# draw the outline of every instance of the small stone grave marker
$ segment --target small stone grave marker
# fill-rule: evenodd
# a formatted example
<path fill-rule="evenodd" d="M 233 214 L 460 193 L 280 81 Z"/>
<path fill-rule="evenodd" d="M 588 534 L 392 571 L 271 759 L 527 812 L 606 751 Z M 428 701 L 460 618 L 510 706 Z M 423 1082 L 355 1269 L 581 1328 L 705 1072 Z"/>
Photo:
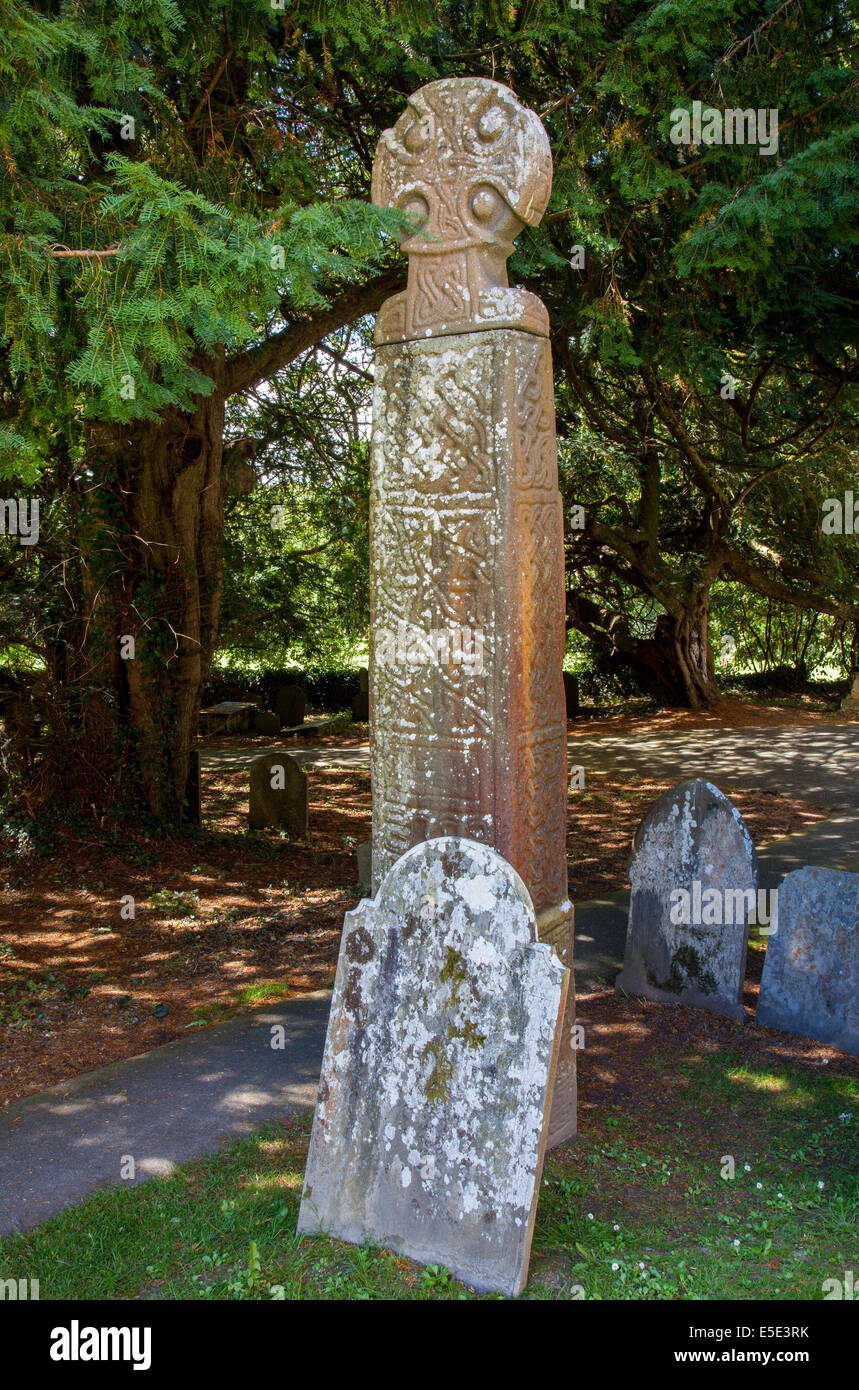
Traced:
<path fill-rule="evenodd" d="M 280 687 L 276 692 L 275 708 L 280 720 L 281 727 L 290 727 L 302 724 L 305 718 L 307 705 L 307 699 L 304 690 L 293 684 L 289 684 Z"/>
<path fill-rule="evenodd" d="M 308 798 L 307 775 L 296 759 L 283 751 L 276 751 L 255 759 L 251 762 L 249 818 L 251 828 L 284 827 L 294 839 L 306 839 L 308 832 Z"/>
<path fill-rule="evenodd" d="M 274 711 L 262 710 L 255 714 L 254 722 L 256 732 L 264 735 L 273 736 L 279 734 L 281 727 L 281 722 L 279 716 Z"/>

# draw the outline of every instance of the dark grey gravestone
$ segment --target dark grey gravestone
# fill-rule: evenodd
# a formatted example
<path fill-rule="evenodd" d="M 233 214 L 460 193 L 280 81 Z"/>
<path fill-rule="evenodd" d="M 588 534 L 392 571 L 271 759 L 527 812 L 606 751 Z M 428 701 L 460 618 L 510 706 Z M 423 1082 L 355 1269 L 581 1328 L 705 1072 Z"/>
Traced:
<path fill-rule="evenodd" d="M 735 807 L 714 785 L 702 779 L 691 779 L 666 792 L 653 804 L 636 832 L 629 869 L 631 892 L 624 967 L 615 984 L 619 993 L 699 1008 L 744 1021 L 742 1001 L 749 920 L 756 920 L 758 878 L 757 856 L 749 832 Z"/>
<path fill-rule="evenodd" d="M 257 711 L 254 717 L 254 723 L 256 732 L 262 734 L 271 736 L 279 733 L 281 728 L 281 722 L 278 714 L 272 711 L 261 710 L 263 711 Z"/>
<path fill-rule="evenodd" d="M 364 899 L 345 919 L 297 1230 L 323 1231 L 353 1243 L 375 1242 L 426 1264 L 441 1264 L 478 1290 L 517 1296 L 526 1281 L 569 974 L 550 945 L 537 942 L 534 910 L 526 887 L 510 865 L 490 847 L 456 837 L 441 837 L 415 846 L 394 863 L 374 899 Z"/>
<path fill-rule="evenodd" d="M 275 708 L 280 720 L 281 727 L 290 727 L 301 724 L 304 720 L 307 706 L 307 699 L 304 691 L 295 684 L 281 686 L 276 693 Z"/>
<path fill-rule="evenodd" d="M 185 793 L 184 818 L 189 824 L 201 825 L 201 797 L 199 752 L 192 750 L 189 757 L 189 767 Z"/>
<path fill-rule="evenodd" d="M 308 788 L 307 775 L 296 759 L 281 750 L 254 759 L 250 766 L 250 795 L 249 818 L 251 828 L 277 827 L 286 829 L 293 839 L 306 839 L 308 832 Z"/>
<path fill-rule="evenodd" d="M 359 691 L 352 699 L 351 704 L 353 721 L 366 723 L 369 719 L 369 694 L 365 691 Z"/>
<path fill-rule="evenodd" d="M 843 712 L 850 713 L 859 713 L 859 672 L 857 672 L 853 679 L 851 690 L 842 702 L 840 707 Z"/>
<path fill-rule="evenodd" d="M 768 940 L 756 1017 L 758 1024 L 815 1039 L 859 1056 L 859 874 L 807 866 L 786 876 L 778 891 L 778 926 Z"/>
<path fill-rule="evenodd" d="M 359 887 L 365 895 L 370 895 L 372 879 L 372 841 L 368 840 L 358 844 L 356 848 Z"/>
<path fill-rule="evenodd" d="M 580 701 L 579 682 L 577 676 L 566 671 L 562 672 L 565 696 L 567 718 L 574 718 L 578 716 L 580 711 Z"/>

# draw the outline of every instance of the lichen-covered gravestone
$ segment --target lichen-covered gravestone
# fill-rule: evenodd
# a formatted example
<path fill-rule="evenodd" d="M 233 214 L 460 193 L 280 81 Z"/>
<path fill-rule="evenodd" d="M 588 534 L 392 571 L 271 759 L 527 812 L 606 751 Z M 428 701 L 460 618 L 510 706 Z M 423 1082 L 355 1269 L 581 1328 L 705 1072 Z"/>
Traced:
<path fill-rule="evenodd" d="M 525 1285 L 548 1123 L 549 1097 L 569 976 L 552 949 L 535 941 L 536 921 L 527 889 L 510 865 L 490 848 L 462 838 L 442 837 L 413 848 L 392 867 L 376 896 L 346 915 L 298 1225 L 299 1231 L 324 1231 L 355 1244 L 369 1239 L 424 1263 L 442 1264 L 474 1288 L 517 1295 Z"/>
<path fill-rule="evenodd" d="M 308 797 L 307 774 L 295 758 L 281 751 L 276 751 L 253 760 L 250 767 L 250 788 L 249 819 L 251 828 L 284 827 L 292 838 L 306 839 L 308 831 Z"/>
<path fill-rule="evenodd" d="M 549 198 L 553 168 L 548 139 L 539 118 L 501 84 L 484 78 L 453 78 L 432 82 L 410 97 L 406 110 L 379 142 L 373 173 L 373 201 L 408 214 L 416 230 L 401 241 L 409 260 L 407 289 L 384 303 L 378 315 L 370 497 L 371 605 L 370 691 L 374 890 L 405 849 L 434 836 L 461 835 L 493 846 L 520 873 L 534 902 L 540 933 L 572 968 L 572 908 L 566 893 L 566 710 L 561 671 L 565 629 L 563 518 L 558 483 L 549 323 L 546 308 L 532 292 L 508 286 L 506 261 L 521 230 L 539 223 Z M 575 1133 L 574 993 L 572 988 L 550 1137 L 551 1145 Z"/>
<path fill-rule="evenodd" d="M 757 910 L 758 866 L 753 842 L 737 809 L 714 785 L 702 779 L 691 779 L 666 792 L 653 804 L 636 832 L 629 869 L 631 893 L 624 967 L 615 984 L 619 993 L 700 1008 L 742 1021 L 745 1017 L 742 1001 L 749 921 Z"/>
<path fill-rule="evenodd" d="M 779 888 L 777 931 L 768 938 L 756 1016 L 758 1024 L 813 1038 L 859 1056 L 859 874 L 809 867 L 788 874 Z"/>

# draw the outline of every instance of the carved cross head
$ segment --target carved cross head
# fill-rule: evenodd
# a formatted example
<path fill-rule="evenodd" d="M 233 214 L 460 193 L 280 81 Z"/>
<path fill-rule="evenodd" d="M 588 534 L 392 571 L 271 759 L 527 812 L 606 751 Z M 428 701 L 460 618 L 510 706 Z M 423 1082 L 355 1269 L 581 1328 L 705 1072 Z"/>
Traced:
<path fill-rule="evenodd" d="M 413 95 L 396 125 L 381 136 L 374 165 L 371 197 L 377 205 L 404 211 L 418 226 L 400 242 L 409 259 L 408 290 L 384 304 L 377 325 L 377 343 L 514 325 L 543 335 L 547 330 L 545 309 L 533 294 L 508 288 L 506 262 L 519 231 L 540 221 L 551 191 L 552 163 L 548 137 L 537 115 L 521 105 L 509 89 L 488 78 L 451 78 L 430 83 Z"/>

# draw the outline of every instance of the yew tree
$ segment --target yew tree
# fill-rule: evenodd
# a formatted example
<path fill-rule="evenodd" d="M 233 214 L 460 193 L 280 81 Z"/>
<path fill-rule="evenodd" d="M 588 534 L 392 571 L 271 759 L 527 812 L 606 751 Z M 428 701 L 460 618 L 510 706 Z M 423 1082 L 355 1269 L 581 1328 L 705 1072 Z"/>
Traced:
<path fill-rule="evenodd" d="M 162 819 L 180 816 L 202 688 L 217 642 L 223 581 L 223 511 L 238 469 L 254 462 L 225 447 L 226 402 L 256 388 L 344 325 L 372 313 L 403 281 L 389 250 L 397 219 L 370 207 L 367 197 L 377 120 L 396 110 L 407 92 L 432 75 L 409 51 L 397 22 L 378 4 L 272 6 L 271 1 L 149 0 L 4 0 L 0 7 L 0 70 L 8 95 L 0 106 L 0 273 L 6 297 L 0 349 L 0 445 L 5 493 L 42 495 L 42 538 L 31 554 L 11 553 L 10 566 L 28 565 L 29 626 L 8 610 L 0 619 L 4 644 L 25 642 L 45 665 L 53 786 L 102 808 L 121 792 Z"/>

